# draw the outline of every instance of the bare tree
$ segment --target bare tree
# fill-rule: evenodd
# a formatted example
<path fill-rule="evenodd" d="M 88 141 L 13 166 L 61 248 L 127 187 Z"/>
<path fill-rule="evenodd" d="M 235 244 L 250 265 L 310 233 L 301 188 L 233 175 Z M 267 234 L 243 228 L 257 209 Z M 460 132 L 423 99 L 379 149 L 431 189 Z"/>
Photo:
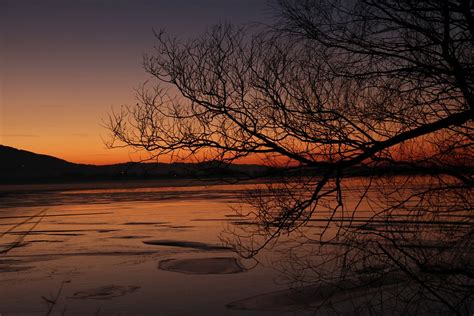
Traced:
<path fill-rule="evenodd" d="M 232 241 L 242 253 L 252 256 L 272 241 L 292 232 L 296 234 L 318 219 L 327 223 L 319 228 L 316 239 L 323 245 L 340 243 L 352 246 L 324 262 L 337 262 L 350 278 L 370 265 L 400 271 L 432 298 L 441 301 L 452 313 L 462 313 L 472 308 L 472 296 L 474 256 L 473 247 L 472 197 L 474 74 L 474 8 L 471 0 L 432 0 L 428 1 L 364 0 L 279 0 L 276 4 L 275 26 L 246 29 L 225 25 L 215 26 L 201 38 L 184 41 L 157 32 L 156 52 L 144 57 L 144 68 L 157 79 L 157 85 L 149 90 L 145 84 L 138 92 L 139 102 L 134 106 L 125 106 L 110 115 L 108 125 L 112 136 L 110 146 L 131 146 L 149 151 L 155 156 L 170 155 L 177 159 L 216 160 L 230 162 L 255 154 L 269 163 L 290 169 L 279 184 L 269 186 L 265 192 L 254 192 L 249 196 L 254 224 L 234 233 Z M 365 178 L 357 194 L 352 191 L 354 170 L 363 170 L 374 176 Z M 358 215 L 362 208 L 371 209 L 370 216 L 361 219 Z M 380 171 L 392 171 L 392 176 L 380 176 Z M 397 177 L 394 170 L 404 170 L 404 177 Z M 454 281 L 457 290 L 443 286 Z M 432 276 L 439 277 L 433 286 Z"/>

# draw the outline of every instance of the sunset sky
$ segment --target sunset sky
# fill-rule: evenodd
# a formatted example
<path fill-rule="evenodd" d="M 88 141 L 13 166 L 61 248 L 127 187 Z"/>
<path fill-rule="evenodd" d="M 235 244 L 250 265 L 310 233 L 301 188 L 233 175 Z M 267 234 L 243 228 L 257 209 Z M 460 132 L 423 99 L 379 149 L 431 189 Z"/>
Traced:
<path fill-rule="evenodd" d="M 130 149 L 106 149 L 103 140 L 107 135 L 107 130 L 102 126 L 102 122 L 113 107 L 134 103 L 134 88 L 149 78 L 141 66 L 143 52 L 152 52 L 154 43 L 153 29 L 162 29 L 185 38 L 199 35 L 212 25 L 220 22 L 249 23 L 265 20 L 270 14 L 267 0 L 129 0 L 0 0 L 0 144 L 54 156 L 78 163 L 104 164 L 130 161 L 137 158 Z"/>

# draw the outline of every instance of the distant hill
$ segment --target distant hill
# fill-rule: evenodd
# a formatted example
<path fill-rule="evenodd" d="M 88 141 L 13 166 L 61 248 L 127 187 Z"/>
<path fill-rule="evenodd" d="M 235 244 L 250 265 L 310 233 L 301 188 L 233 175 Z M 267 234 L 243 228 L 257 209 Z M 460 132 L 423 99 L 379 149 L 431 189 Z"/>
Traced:
<path fill-rule="evenodd" d="M 80 166 L 55 157 L 33 153 L 28 151 L 16 149 L 11 147 L 0 145 L 0 180 L 12 180 L 17 179 L 19 180 L 33 178 L 45 178 L 58 177 Z"/>
<path fill-rule="evenodd" d="M 72 163 L 55 157 L 35 153 L 6 146 L 0 145 L 0 183 L 19 183 L 45 181 L 81 181 L 108 180 L 128 178 L 144 178 L 159 179 L 182 178 L 214 178 L 237 177 L 245 178 L 265 175 L 273 169 L 258 165 L 235 165 L 216 162 L 196 163 L 175 163 L 171 164 L 157 163 L 126 163 L 102 166 L 79 164 Z"/>
<path fill-rule="evenodd" d="M 72 163 L 55 157 L 33 153 L 28 151 L 16 149 L 11 147 L 0 145 L 0 183 L 4 184 L 60 181 L 65 182 L 136 179 L 230 179 L 266 178 L 281 175 L 292 177 L 318 176 L 325 172 L 325 168 L 311 168 L 305 167 L 293 169 L 280 169 L 259 165 L 252 165 L 230 164 L 219 162 L 187 163 L 174 163 L 170 164 L 160 163 L 136 163 L 132 162 L 102 166 L 79 164 Z M 403 166 L 391 166 L 374 168 L 359 166 L 345 171 L 346 176 L 394 175 L 411 174 L 432 174 L 438 172 L 425 167 Z M 458 173 L 461 169 L 464 174 L 474 174 L 473 166 L 460 166 L 452 170 Z"/>
<path fill-rule="evenodd" d="M 61 159 L 46 155 L 38 154 L 23 150 L 18 149 L 11 147 L 0 145 L 0 168 L 8 166 L 10 168 L 16 169 L 18 170 L 24 168 L 39 167 L 37 166 L 52 168 L 63 168 L 74 165 L 74 164 Z"/>

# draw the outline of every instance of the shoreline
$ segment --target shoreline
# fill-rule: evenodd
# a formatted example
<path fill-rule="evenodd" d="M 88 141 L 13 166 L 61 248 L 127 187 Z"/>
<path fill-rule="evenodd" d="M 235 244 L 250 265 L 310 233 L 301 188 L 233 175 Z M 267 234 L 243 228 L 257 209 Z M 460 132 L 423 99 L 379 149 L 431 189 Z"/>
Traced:
<path fill-rule="evenodd" d="M 31 192 L 54 191 L 86 190 L 93 189 L 128 189 L 154 187 L 158 188 L 189 187 L 200 186 L 223 185 L 257 184 L 275 182 L 275 179 L 262 178 L 260 179 L 242 180 L 230 179 L 211 179 L 207 180 L 201 179 L 151 179 L 115 180 L 75 182 L 49 182 L 45 183 L 5 184 L 0 184 L 0 194 L 5 193 L 22 193 L 26 191 Z"/>

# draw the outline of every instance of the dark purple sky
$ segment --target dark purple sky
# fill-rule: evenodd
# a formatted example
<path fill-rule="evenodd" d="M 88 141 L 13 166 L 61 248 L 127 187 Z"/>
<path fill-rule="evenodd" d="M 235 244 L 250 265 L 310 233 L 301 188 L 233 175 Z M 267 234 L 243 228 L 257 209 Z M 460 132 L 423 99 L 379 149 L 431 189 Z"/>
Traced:
<path fill-rule="evenodd" d="M 101 119 L 105 118 L 111 107 L 134 102 L 133 89 L 148 78 L 141 66 L 142 53 L 152 51 L 154 41 L 152 29 L 164 29 L 170 33 L 184 37 L 197 36 L 213 24 L 224 22 L 243 24 L 268 21 L 271 13 L 268 0 L 128 0 L 0 0 L 0 143 L 24 149 L 56 156 L 76 162 L 95 163 L 105 163 L 129 160 L 128 151 L 111 151 L 105 149 L 101 138 L 106 136 L 106 130 L 101 125 Z"/>

